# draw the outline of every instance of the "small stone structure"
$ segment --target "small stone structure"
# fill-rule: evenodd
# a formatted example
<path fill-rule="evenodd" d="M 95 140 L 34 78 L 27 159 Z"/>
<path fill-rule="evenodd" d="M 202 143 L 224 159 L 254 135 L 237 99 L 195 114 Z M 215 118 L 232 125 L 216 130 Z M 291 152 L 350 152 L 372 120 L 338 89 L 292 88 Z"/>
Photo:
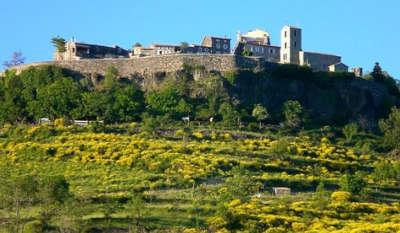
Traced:
<path fill-rule="evenodd" d="M 287 187 L 273 187 L 273 194 L 276 196 L 282 196 L 291 195 L 291 189 Z"/>

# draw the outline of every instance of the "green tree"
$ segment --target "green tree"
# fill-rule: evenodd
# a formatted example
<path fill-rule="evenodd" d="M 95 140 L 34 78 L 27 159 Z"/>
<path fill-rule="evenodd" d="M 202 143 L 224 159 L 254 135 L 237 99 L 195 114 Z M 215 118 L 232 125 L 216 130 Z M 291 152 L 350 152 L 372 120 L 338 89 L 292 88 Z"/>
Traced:
<path fill-rule="evenodd" d="M 44 87 L 38 91 L 38 100 L 40 104 L 43 117 L 47 116 L 52 119 L 65 117 L 67 118 L 71 118 L 73 111 L 79 108 L 81 93 L 81 89 L 79 85 L 70 78 L 61 78 L 53 83 Z"/>
<path fill-rule="evenodd" d="M 261 130 L 262 126 L 262 121 L 263 121 L 267 120 L 270 116 L 266 108 L 259 104 L 256 104 L 252 111 L 252 115 L 259 123 L 259 127 Z"/>
<path fill-rule="evenodd" d="M 117 118 L 110 121 L 114 122 L 128 122 L 138 120 L 140 115 L 144 109 L 144 96 L 142 91 L 134 86 L 131 85 L 124 88 L 120 88 L 115 91 L 111 109 L 116 117 Z"/>
<path fill-rule="evenodd" d="M 355 123 L 350 123 L 352 124 L 348 124 L 343 127 L 342 132 L 344 135 L 346 139 L 346 142 L 349 143 L 351 142 L 353 138 L 358 132 L 358 125 Z"/>
<path fill-rule="evenodd" d="M 185 98 L 177 88 L 171 86 L 167 86 L 158 92 L 151 92 L 147 94 L 145 99 L 146 103 L 150 109 L 151 112 L 155 114 L 162 114 L 171 116 L 176 119 L 190 113 L 192 108 L 185 99 Z"/>
<path fill-rule="evenodd" d="M 94 91 L 92 92 L 86 92 L 82 94 L 82 101 L 81 110 L 79 111 L 82 115 L 78 118 L 81 118 L 89 120 L 105 120 L 105 113 L 107 109 L 109 102 L 109 97 L 107 93 L 103 92 Z"/>
<path fill-rule="evenodd" d="M 400 109 L 396 107 L 393 107 L 389 116 L 387 119 L 383 119 L 379 121 L 379 126 L 380 130 L 384 133 L 383 139 L 383 143 L 386 148 L 391 149 L 400 149 L 400 139 L 399 141 L 400 135 Z"/>
<path fill-rule="evenodd" d="M 59 52 L 65 52 L 66 50 L 66 46 L 65 48 L 66 42 L 66 40 L 65 39 L 58 36 L 57 37 L 53 37 L 51 40 L 51 42 L 55 47 L 58 53 Z"/>
<path fill-rule="evenodd" d="M 239 124 L 240 120 L 240 115 L 239 113 L 231 104 L 227 103 L 223 103 L 220 107 L 219 112 L 222 117 L 223 122 L 225 126 L 231 127 L 236 124 L 240 125 Z"/>
<path fill-rule="evenodd" d="M 23 80 L 17 75 L 13 72 L 8 72 L 4 78 L 4 86 L 3 90 L 4 94 L 3 98 L 3 102 L 0 106 L 0 120 L 3 122 L 15 123 L 16 122 L 25 121 L 27 113 L 25 112 L 27 104 L 23 96 L 24 86 Z"/>
<path fill-rule="evenodd" d="M 299 101 L 293 100 L 288 100 L 290 101 L 286 101 L 283 106 L 283 113 L 285 120 L 285 124 L 290 128 L 296 128 L 300 126 L 303 120 L 302 118 L 303 112 L 303 108 L 300 103 Z"/>
<path fill-rule="evenodd" d="M 353 175 L 349 174 L 344 175 L 340 181 L 340 186 L 343 191 L 345 191 L 349 192 L 353 194 L 360 194 L 365 188 L 367 184 L 363 177 L 363 175 L 359 173 L 357 173 Z"/>

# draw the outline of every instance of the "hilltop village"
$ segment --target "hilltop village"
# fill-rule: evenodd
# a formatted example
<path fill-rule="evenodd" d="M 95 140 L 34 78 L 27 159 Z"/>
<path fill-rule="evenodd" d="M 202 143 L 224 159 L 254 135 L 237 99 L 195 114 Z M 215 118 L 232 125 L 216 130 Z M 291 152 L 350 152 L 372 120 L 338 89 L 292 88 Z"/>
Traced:
<path fill-rule="evenodd" d="M 125 59 L 130 58 L 153 57 L 177 54 L 207 55 L 208 54 L 227 54 L 257 58 L 261 58 L 270 63 L 293 64 L 304 66 L 308 66 L 315 71 L 340 72 L 349 72 L 349 67 L 343 63 L 340 56 L 321 53 L 309 52 L 303 50 L 302 45 L 302 29 L 297 27 L 289 26 L 284 26 L 281 31 L 281 46 L 271 45 L 271 38 L 268 32 L 258 29 L 253 30 L 243 34 L 238 32 L 235 46 L 231 48 L 231 39 L 224 37 L 206 36 L 200 45 L 194 44 L 183 43 L 179 45 L 157 44 L 153 44 L 148 47 L 144 47 L 140 43 L 136 43 L 131 50 L 129 50 L 116 46 L 111 47 L 107 46 L 76 42 L 75 40 L 71 40 L 65 43 L 65 52 L 55 52 L 55 61 L 73 61 L 87 59 L 114 59 L 118 58 Z M 362 68 L 353 68 L 351 71 L 357 76 L 362 76 Z"/>

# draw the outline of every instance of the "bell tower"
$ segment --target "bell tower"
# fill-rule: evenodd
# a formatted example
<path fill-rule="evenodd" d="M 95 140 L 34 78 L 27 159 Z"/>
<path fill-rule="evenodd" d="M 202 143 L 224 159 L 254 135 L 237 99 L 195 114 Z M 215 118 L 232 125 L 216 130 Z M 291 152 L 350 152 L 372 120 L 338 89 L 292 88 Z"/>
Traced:
<path fill-rule="evenodd" d="M 299 64 L 299 52 L 302 51 L 302 30 L 299 28 L 294 27 L 290 26 L 284 26 L 281 32 L 281 47 L 280 62 L 284 64 Z"/>

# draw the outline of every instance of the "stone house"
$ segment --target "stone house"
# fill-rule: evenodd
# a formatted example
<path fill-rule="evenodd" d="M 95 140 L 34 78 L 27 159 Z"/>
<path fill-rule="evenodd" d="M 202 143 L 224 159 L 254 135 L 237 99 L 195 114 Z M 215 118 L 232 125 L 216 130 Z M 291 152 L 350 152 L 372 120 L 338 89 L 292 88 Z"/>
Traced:
<path fill-rule="evenodd" d="M 210 48 L 211 53 L 214 54 L 227 54 L 231 53 L 231 48 L 230 43 L 231 39 L 227 38 L 217 37 L 210 36 L 206 36 L 203 40 L 201 46 L 202 44 L 202 48 Z"/>
<path fill-rule="evenodd" d="M 118 58 L 129 58 L 129 51 L 122 48 L 118 46 L 112 46 L 114 47 L 100 45 L 90 44 L 77 42 L 73 41 L 68 41 L 65 46 L 67 51 L 60 53 L 56 52 L 55 56 L 56 60 L 72 60 L 91 59 L 95 59 Z"/>
<path fill-rule="evenodd" d="M 343 63 L 340 62 L 340 63 L 333 64 L 329 66 L 329 71 L 332 72 L 348 72 L 349 68 L 348 66 Z"/>
<path fill-rule="evenodd" d="M 165 55 L 179 53 L 181 52 L 181 46 L 176 45 L 158 44 L 153 44 L 149 47 L 154 50 L 154 55 Z"/>
<path fill-rule="evenodd" d="M 270 37 L 269 33 L 263 30 L 259 29 L 256 29 L 243 34 L 239 32 L 237 34 L 237 42 L 247 43 L 265 45 L 270 45 Z"/>

